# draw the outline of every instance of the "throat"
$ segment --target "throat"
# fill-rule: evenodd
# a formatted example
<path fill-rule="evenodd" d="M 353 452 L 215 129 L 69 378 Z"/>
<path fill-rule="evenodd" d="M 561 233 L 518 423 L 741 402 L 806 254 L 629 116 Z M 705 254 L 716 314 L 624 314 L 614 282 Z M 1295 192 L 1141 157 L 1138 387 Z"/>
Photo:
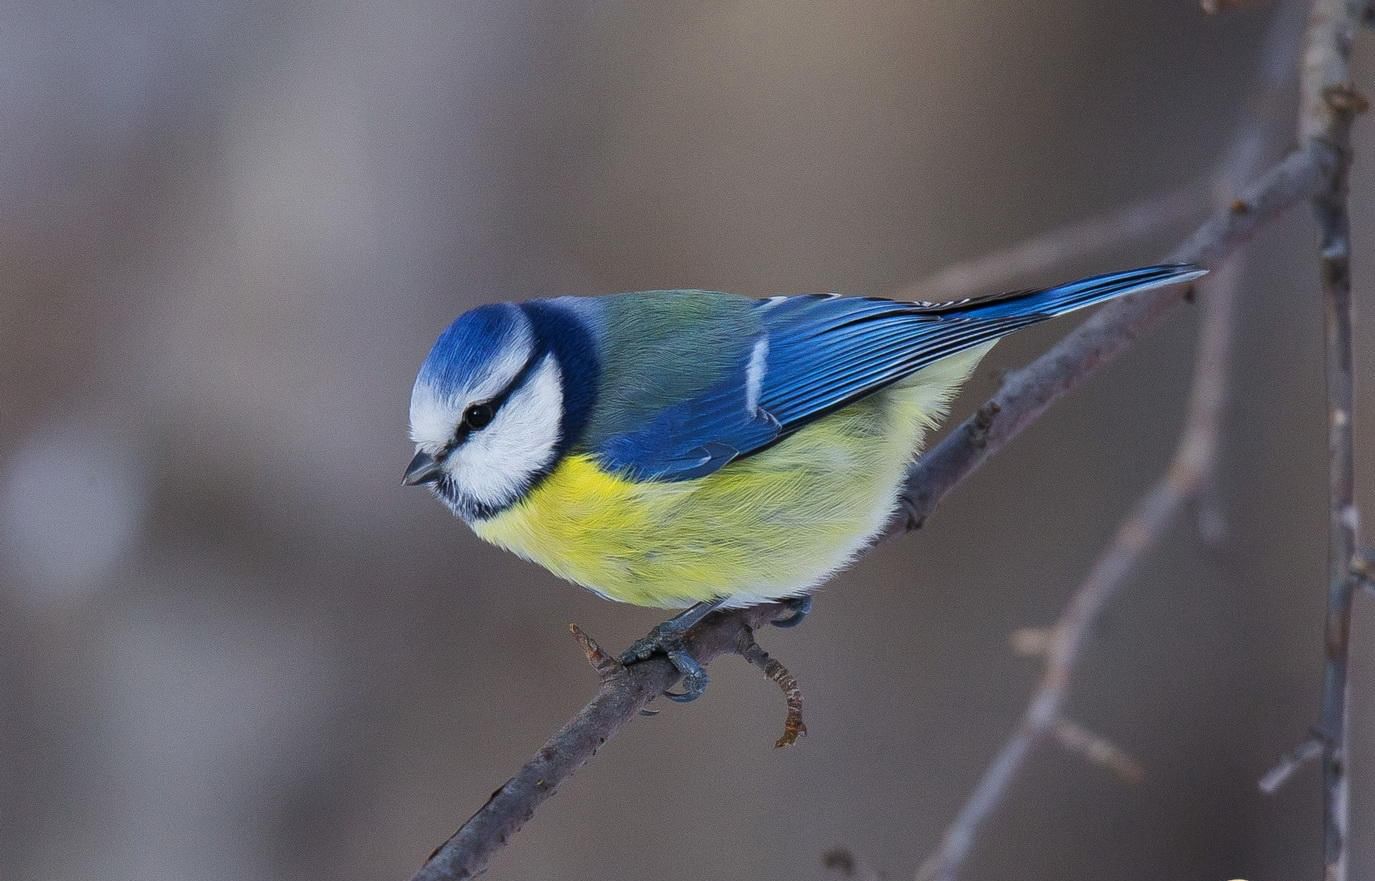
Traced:
<path fill-rule="evenodd" d="M 459 482 L 447 474 L 432 486 L 433 494 L 458 517 L 475 528 L 481 523 L 498 517 L 524 502 L 543 484 L 557 463 L 553 463 L 525 477 L 498 501 L 480 499 L 463 489 Z"/>
<path fill-rule="evenodd" d="M 524 494 L 501 504 L 494 504 L 481 501 L 464 492 L 452 478 L 447 476 L 433 485 L 432 490 L 436 498 L 444 504 L 458 517 L 470 525 L 496 516 L 517 502 Z"/>

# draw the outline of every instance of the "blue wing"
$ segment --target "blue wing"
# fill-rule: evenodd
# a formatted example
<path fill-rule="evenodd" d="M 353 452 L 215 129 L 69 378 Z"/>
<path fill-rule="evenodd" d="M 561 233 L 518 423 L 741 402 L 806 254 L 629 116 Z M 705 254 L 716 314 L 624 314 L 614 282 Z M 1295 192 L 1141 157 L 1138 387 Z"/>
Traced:
<path fill-rule="evenodd" d="M 1161 265 L 1097 276 L 1048 289 L 1014 292 L 981 299 L 940 303 L 907 303 L 881 299 L 815 295 L 773 298 L 754 303 L 758 332 L 746 344 L 723 379 L 699 395 L 667 406 L 641 427 L 606 439 L 598 451 L 605 466 L 640 479 L 677 480 L 706 476 L 735 459 L 764 449 L 799 428 L 900 380 L 933 363 L 1032 324 L 1130 292 L 1192 280 L 1205 272 L 1192 265 Z"/>

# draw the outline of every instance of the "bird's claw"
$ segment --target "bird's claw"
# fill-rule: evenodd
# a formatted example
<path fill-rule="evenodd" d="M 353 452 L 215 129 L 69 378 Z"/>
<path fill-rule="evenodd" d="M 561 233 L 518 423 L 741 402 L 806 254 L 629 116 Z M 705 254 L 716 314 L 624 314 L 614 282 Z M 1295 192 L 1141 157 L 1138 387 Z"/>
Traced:
<path fill-rule="evenodd" d="M 667 656 L 677 670 L 683 674 L 682 682 L 683 688 L 682 692 L 664 691 L 663 695 L 674 702 L 690 703 L 703 695 L 709 682 L 709 677 L 705 669 L 688 651 L 682 648 L 668 651 Z"/>
<path fill-rule="evenodd" d="M 681 703 L 688 703 L 702 696 L 709 682 L 709 678 L 704 668 L 685 646 L 684 637 L 687 629 L 670 620 L 655 627 L 644 637 L 636 641 L 620 655 L 621 663 L 627 665 L 646 660 L 656 654 L 664 654 L 682 676 L 683 688 L 682 692 L 666 691 L 662 694 L 671 700 Z"/>

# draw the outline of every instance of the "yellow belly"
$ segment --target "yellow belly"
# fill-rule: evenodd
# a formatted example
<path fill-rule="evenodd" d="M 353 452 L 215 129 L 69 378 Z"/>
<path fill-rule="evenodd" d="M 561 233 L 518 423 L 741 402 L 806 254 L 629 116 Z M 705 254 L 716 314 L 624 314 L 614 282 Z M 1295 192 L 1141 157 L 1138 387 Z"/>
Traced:
<path fill-rule="evenodd" d="M 704 478 L 677 482 L 632 482 L 601 470 L 590 456 L 570 455 L 523 501 L 473 527 L 479 536 L 609 598 L 644 606 L 673 607 L 724 597 L 734 607 L 804 593 L 850 560 L 885 523 L 896 506 L 898 486 L 926 431 L 943 415 L 945 403 L 990 346 L 972 350 L 928 368 L 901 385 L 882 391 L 808 425 L 771 448 L 731 464 Z"/>

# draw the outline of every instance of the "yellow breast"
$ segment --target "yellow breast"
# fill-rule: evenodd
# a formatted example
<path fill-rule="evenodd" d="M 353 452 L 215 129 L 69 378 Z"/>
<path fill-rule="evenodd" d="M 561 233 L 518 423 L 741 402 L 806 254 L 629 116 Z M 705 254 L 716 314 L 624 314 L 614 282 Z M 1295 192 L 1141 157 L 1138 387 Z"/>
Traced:
<path fill-rule="evenodd" d="M 542 565 L 554 573 L 616 600 L 647 606 L 679 607 L 720 597 L 737 606 L 803 593 L 849 560 L 883 525 L 895 507 L 898 485 L 926 430 L 939 418 L 951 394 L 986 350 L 986 346 L 922 371 L 913 380 L 871 396 L 811 424 L 766 450 L 732 463 L 705 478 L 675 482 L 633 482 L 601 470 L 589 455 L 569 455 L 522 501 L 494 517 L 474 524 L 477 535 Z"/>

